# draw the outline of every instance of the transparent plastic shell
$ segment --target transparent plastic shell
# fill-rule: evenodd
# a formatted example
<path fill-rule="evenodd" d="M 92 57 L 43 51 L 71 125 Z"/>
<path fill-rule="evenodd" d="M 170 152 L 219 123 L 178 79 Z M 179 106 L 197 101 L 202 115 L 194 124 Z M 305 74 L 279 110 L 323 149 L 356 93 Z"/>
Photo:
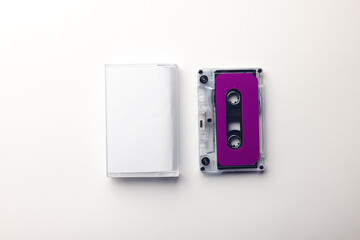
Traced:
<path fill-rule="evenodd" d="M 213 68 L 209 69 L 203 69 L 199 70 L 197 78 L 198 86 L 198 119 L 199 141 L 199 163 L 201 171 L 207 173 L 238 172 L 251 172 L 249 171 L 261 172 L 265 170 L 264 129 L 264 117 L 263 84 L 263 73 L 261 68 L 235 69 L 222 69 Z M 234 72 L 238 71 L 245 72 L 250 72 L 256 74 L 256 78 L 258 79 L 259 109 L 259 140 L 260 152 L 258 161 L 254 167 L 236 168 L 237 167 L 226 169 L 219 169 L 217 154 L 217 126 L 216 113 L 215 78 L 216 80 L 215 72 L 219 71 L 227 71 Z"/>

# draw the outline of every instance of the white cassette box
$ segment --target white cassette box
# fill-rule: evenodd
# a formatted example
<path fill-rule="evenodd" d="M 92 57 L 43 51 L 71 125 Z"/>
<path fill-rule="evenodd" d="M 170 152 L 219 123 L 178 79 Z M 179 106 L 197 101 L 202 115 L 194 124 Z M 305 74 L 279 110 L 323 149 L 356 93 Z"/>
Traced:
<path fill-rule="evenodd" d="M 179 173 L 178 130 L 178 86 L 177 69 L 176 65 L 157 64 L 135 65 L 122 65 L 110 64 L 105 66 L 106 84 L 106 132 L 107 176 L 112 177 L 177 177 Z"/>

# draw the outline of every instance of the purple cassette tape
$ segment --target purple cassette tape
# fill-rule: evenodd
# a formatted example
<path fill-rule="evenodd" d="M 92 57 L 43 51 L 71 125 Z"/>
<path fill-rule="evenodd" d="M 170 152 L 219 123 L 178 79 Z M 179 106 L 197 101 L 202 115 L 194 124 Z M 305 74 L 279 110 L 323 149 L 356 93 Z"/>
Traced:
<path fill-rule="evenodd" d="M 198 80 L 199 134 L 199 139 L 200 167 L 201 171 L 210 173 L 244 171 L 264 171 L 265 167 L 264 162 L 263 123 L 263 116 L 262 69 L 258 68 L 252 68 L 250 69 L 203 69 L 199 71 Z"/>

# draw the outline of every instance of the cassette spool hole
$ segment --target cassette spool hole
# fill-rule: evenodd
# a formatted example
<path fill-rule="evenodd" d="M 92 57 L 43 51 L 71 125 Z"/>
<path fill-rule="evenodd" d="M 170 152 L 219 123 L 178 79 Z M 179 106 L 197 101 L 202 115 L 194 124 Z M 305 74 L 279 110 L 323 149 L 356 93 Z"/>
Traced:
<path fill-rule="evenodd" d="M 232 105 L 237 105 L 240 101 L 240 94 L 238 92 L 234 91 L 230 91 L 227 95 L 226 97 L 229 104 L 230 103 Z"/>
<path fill-rule="evenodd" d="M 238 149 L 240 147 L 241 143 L 241 138 L 239 136 L 235 135 L 231 135 L 228 139 L 228 145 L 233 149 Z"/>

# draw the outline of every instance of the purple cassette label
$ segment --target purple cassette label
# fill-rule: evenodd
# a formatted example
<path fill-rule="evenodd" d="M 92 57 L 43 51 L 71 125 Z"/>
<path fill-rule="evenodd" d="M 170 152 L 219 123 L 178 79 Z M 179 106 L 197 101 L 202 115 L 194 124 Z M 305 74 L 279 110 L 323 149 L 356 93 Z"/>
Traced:
<path fill-rule="evenodd" d="M 217 76 L 215 82 L 216 94 L 217 144 L 217 160 L 219 165 L 226 166 L 250 166 L 256 164 L 260 157 L 259 134 L 259 103 L 258 80 L 252 73 L 222 73 Z"/>

